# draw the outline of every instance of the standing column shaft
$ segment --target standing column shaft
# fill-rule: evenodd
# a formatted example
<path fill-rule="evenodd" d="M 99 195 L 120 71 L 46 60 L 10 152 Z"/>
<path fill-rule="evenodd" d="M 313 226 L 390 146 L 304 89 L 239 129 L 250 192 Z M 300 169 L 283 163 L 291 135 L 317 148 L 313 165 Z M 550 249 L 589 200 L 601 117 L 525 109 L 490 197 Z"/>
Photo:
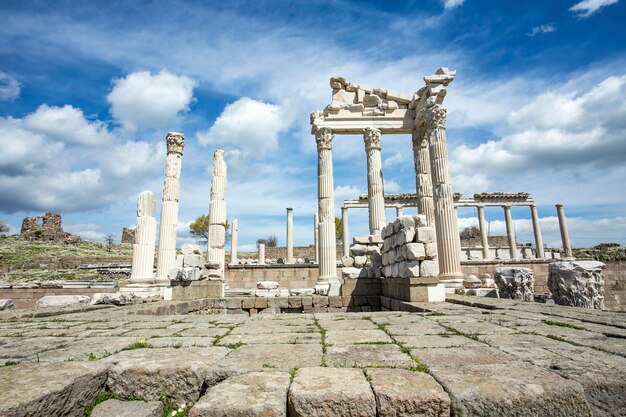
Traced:
<path fill-rule="evenodd" d="M 506 230 L 508 239 L 510 259 L 517 259 L 517 253 L 515 233 L 514 227 L 511 214 L 511 206 L 503 206 L 505 216 Z"/>
<path fill-rule="evenodd" d="M 293 250 L 293 208 L 287 208 L 287 224 L 286 233 L 287 249 L 287 253 L 286 257 L 287 259 L 287 263 L 295 263 L 294 259 Z"/>
<path fill-rule="evenodd" d="M 331 281 L 337 280 L 336 274 L 336 235 L 334 211 L 334 188 L 332 158 L 332 142 L 335 135 L 330 128 L 320 128 L 315 133 L 318 151 L 318 204 L 319 226 L 319 275 L 316 287 L 323 291 L 328 288 Z"/>
<path fill-rule="evenodd" d="M 438 103 L 424 110 L 427 122 L 434 202 L 434 216 L 440 272 L 439 277 L 443 279 L 459 278 L 463 276 L 460 261 L 461 250 L 459 228 L 453 198 L 446 140 L 446 108 Z"/>
<path fill-rule="evenodd" d="M 402 217 L 403 215 L 403 208 L 399 206 L 397 207 L 396 208 L 396 217 Z"/>
<path fill-rule="evenodd" d="M 482 254 L 483 260 L 487 260 L 491 258 L 486 225 L 484 211 L 484 206 L 477 206 L 479 226 L 481 236 Z"/>
<path fill-rule="evenodd" d="M 233 264 L 237 264 L 238 262 L 238 247 L 237 249 L 238 242 L 238 221 L 239 220 L 235 219 L 232 221 L 231 242 L 231 259 L 230 263 Z"/>
<path fill-rule="evenodd" d="M 319 224 L 318 215 L 316 212 L 313 217 L 314 235 L 314 239 L 315 261 L 319 263 Z"/>
<path fill-rule="evenodd" d="M 568 228 L 563 206 L 561 203 L 556 205 L 560 230 L 562 241 L 562 243 L 566 258 L 573 258 L 571 245 Z"/>
<path fill-rule="evenodd" d="M 538 259 L 542 259 L 545 258 L 545 254 L 543 244 L 542 237 L 539 220 L 537 209 L 535 205 L 530 205 L 534 236 L 536 244 L 536 254 Z"/>
<path fill-rule="evenodd" d="M 426 216 L 426 224 L 433 228 L 435 219 L 433 196 L 433 186 L 431 176 L 431 168 L 428 136 L 426 127 L 422 127 L 413 131 L 412 136 L 414 163 L 416 178 L 416 190 L 418 205 L 418 213 Z"/>
<path fill-rule="evenodd" d="M 265 244 L 261 243 L 259 245 L 258 252 L 259 260 L 258 258 L 258 263 L 261 264 L 265 264 Z"/>
<path fill-rule="evenodd" d="M 154 216 L 156 205 L 155 197 L 151 191 L 144 191 L 139 194 L 137 206 L 137 219 L 135 237 L 135 242 L 133 246 L 133 257 L 130 283 L 154 283 L 154 262 L 156 235 L 156 220 Z"/>
<path fill-rule="evenodd" d="M 374 235 L 379 234 L 386 223 L 384 196 L 384 191 L 381 156 L 381 140 L 382 136 L 380 130 L 372 128 L 366 128 L 364 134 L 365 149 L 367 156 L 368 199 L 370 235 Z"/>
<path fill-rule="evenodd" d="M 344 257 L 349 256 L 349 241 L 348 218 L 348 207 L 342 207 L 342 239 L 343 255 Z"/>
<path fill-rule="evenodd" d="M 165 176 L 160 219 L 156 284 L 169 284 L 168 274 L 169 270 L 175 266 L 176 252 L 176 234 L 179 206 L 180 184 L 181 163 L 184 144 L 184 136 L 179 133 L 169 132 L 166 137 L 167 149 L 167 153 L 165 169 Z"/>
<path fill-rule="evenodd" d="M 216 271 L 218 272 L 214 277 L 224 282 L 225 249 L 226 219 L 226 210 L 225 193 L 227 185 L 227 167 L 223 159 L 224 153 L 223 149 L 214 151 L 211 184 L 211 190 L 209 208 L 209 229 L 207 247 L 207 260 L 209 264 L 217 265 Z"/>

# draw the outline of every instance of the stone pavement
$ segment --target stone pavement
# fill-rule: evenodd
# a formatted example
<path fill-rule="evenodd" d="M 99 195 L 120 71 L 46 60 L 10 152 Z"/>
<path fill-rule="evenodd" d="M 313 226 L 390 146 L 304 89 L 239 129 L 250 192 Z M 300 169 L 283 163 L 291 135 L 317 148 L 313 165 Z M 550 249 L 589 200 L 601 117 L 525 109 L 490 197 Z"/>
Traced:
<path fill-rule="evenodd" d="M 502 416 L 510 415 L 587 416 L 626 416 L 626 315 L 622 314 L 514 301 L 453 296 L 448 303 L 413 305 L 424 312 L 329 313 L 260 315 L 151 315 L 145 306 L 115 307 L 83 311 L 59 309 L 45 317 L 32 317 L 32 312 L 0 314 L 0 416 L 82 416 L 85 406 L 104 391 L 119 399 L 167 400 L 190 407 L 189 416 Z M 162 303 L 154 303 L 153 312 L 163 312 Z"/>

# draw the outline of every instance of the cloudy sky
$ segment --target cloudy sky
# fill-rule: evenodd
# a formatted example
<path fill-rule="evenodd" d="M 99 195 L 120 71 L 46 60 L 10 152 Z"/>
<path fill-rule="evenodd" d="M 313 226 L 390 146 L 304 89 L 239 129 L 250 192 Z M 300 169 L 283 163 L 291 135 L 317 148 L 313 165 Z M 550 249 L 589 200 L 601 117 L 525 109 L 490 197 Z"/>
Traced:
<path fill-rule="evenodd" d="M 137 193 L 150 189 L 161 199 L 166 131 L 183 131 L 187 139 L 182 167 L 179 244 L 190 241 L 187 224 L 208 209 L 212 154 L 217 147 L 225 150 L 229 172 L 227 198 L 229 219 L 239 218 L 240 245 L 251 248 L 257 239 L 274 233 L 285 244 L 285 207 L 294 207 L 296 245 L 312 244 L 312 218 L 317 199 L 316 151 L 309 124 L 309 113 L 330 103 L 329 77 L 340 74 L 352 82 L 411 93 L 423 85 L 422 77 L 445 65 L 458 73 L 448 92 L 448 135 L 454 190 L 467 196 L 484 191 L 529 191 L 538 203 L 546 245 L 560 246 L 554 203 L 564 203 L 574 246 L 587 247 L 602 242 L 626 242 L 626 0 L 528 0 L 300 1 L 296 2 L 264 1 L 59 2 L 11 0 L 0 3 L 0 219 L 18 230 L 23 217 L 50 210 L 64 214 L 64 229 L 96 241 L 134 224 Z M 333 143 L 337 214 L 342 200 L 367 192 L 365 154 L 361 137 L 338 136 Z M 415 192 L 410 136 L 383 137 L 383 158 L 386 193 Z M 512 210 L 519 241 L 531 242 L 530 214 L 526 208 Z M 367 233 L 366 210 L 350 211 L 351 234 Z M 492 235 L 504 233 L 503 214 L 498 208 L 486 211 Z M 461 227 L 477 223 L 473 209 L 459 210 Z"/>

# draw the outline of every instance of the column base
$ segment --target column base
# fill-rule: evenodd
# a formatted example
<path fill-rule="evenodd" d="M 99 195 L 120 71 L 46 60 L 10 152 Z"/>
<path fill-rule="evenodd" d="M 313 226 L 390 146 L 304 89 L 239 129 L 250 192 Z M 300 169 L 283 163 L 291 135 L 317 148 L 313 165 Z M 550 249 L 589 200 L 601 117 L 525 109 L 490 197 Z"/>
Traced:
<path fill-rule="evenodd" d="M 163 291 L 164 287 L 151 284 L 130 284 L 126 286 L 119 289 L 119 293 L 132 293 L 141 298 L 146 298 L 156 296 L 163 297 Z"/>
<path fill-rule="evenodd" d="M 315 287 L 315 293 L 319 295 L 334 296 L 339 296 L 341 289 L 341 283 L 337 277 L 319 277 Z"/>

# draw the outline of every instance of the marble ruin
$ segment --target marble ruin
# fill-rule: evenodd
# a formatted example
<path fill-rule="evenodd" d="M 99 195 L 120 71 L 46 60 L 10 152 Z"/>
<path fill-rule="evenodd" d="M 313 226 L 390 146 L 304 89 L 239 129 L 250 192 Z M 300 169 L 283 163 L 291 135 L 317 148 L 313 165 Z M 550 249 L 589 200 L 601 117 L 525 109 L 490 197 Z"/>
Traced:
<path fill-rule="evenodd" d="M 154 264 L 156 240 L 156 230 L 157 226 L 155 217 L 156 203 L 156 199 L 151 191 L 144 191 L 138 196 L 137 209 L 137 219 L 135 233 L 135 242 L 133 245 L 133 255 L 132 268 L 130 280 L 131 287 L 137 284 L 155 284 L 154 269 Z"/>
<path fill-rule="evenodd" d="M 33 216 L 24 218 L 22 222 L 20 233 L 21 237 L 32 240 L 48 241 L 57 243 L 74 244 L 80 242 L 80 236 L 71 234 L 64 231 L 62 227 L 62 218 L 61 214 L 51 212 L 47 212 L 42 216 Z"/>
<path fill-rule="evenodd" d="M 553 296 L 555 303 L 561 305 L 604 310 L 604 279 L 602 271 L 605 266 L 605 263 L 594 261 L 565 261 L 551 263 L 549 267 L 548 286 Z"/>
<path fill-rule="evenodd" d="M 531 302 L 534 301 L 533 291 L 534 285 L 534 274 L 532 269 L 517 267 L 516 268 L 502 267 L 496 269 L 495 281 L 501 298 L 505 298 Z"/>
<path fill-rule="evenodd" d="M 207 265 L 209 268 L 209 280 L 218 280 L 225 284 L 224 272 L 225 264 L 225 244 L 226 230 L 225 226 L 227 221 L 226 214 L 226 203 L 224 199 L 227 185 L 227 167 L 224 161 L 224 150 L 216 150 L 214 153 L 212 173 L 209 214 L 208 248 L 207 251 Z"/>

